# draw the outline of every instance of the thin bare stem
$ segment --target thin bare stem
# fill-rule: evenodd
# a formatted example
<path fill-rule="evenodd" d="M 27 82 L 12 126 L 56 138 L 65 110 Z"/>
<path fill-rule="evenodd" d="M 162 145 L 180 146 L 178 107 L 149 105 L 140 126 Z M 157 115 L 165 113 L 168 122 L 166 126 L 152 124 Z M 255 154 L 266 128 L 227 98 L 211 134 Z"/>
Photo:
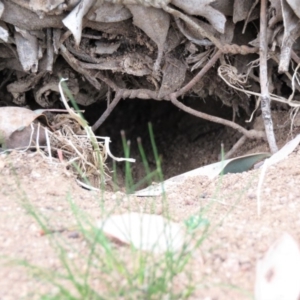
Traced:
<path fill-rule="evenodd" d="M 227 159 L 231 158 L 236 151 L 244 144 L 247 139 L 247 138 L 244 134 L 233 146 L 230 150 L 230 151 L 227 152 L 225 156 L 225 159 Z"/>
<path fill-rule="evenodd" d="M 101 116 L 92 127 L 93 132 L 95 132 L 102 124 L 105 121 L 112 111 L 122 98 L 123 95 L 122 90 L 119 90 L 116 94 L 113 100 L 102 115 Z"/>
<path fill-rule="evenodd" d="M 264 122 L 266 134 L 269 146 L 272 153 L 278 152 L 278 150 L 274 133 L 270 107 L 270 97 L 268 87 L 267 57 L 268 48 L 267 41 L 267 22 L 266 18 L 267 14 L 266 9 L 267 4 L 266 1 L 268 0 L 261 0 L 260 23 L 260 74 L 261 96 L 261 105 L 262 115 Z"/>
<path fill-rule="evenodd" d="M 300 59 L 298 55 L 292 50 L 291 53 L 291 58 L 298 64 L 300 64 Z"/>
<path fill-rule="evenodd" d="M 192 80 L 187 84 L 175 93 L 174 94 L 176 98 L 184 94 L 192 88 L 207 72 L 216 62 L 220 57 L 222 55 L 222 51 L 220 50 L 218 50 L 214 55 L 207 63 Z"/>
<path fill-rule="evenodd" d="M 253 11 L 257 4 L 258 4 L 259 0 L 256 0 L 252 5 L 247 15 L 247 17 L 244 23 L 243 30 L 242 29 L 242 34 L 244 34 L 248 23 L 251 15 Z"/>
<path fill-rule="evenodd" d="M 47 63 L 46 67 L 47 71 L 48 71 L 52 72 L 53 68 L 54 58 L 54 50 L 52 42 L 52 30 L 51 28 L 47 28 Z"/>
<path fill-rule="evenodd" d="M 232 128 L 235 129 L 250 139 L 265 138 L 265 136 L 264 132 L 260 131 L 252 130 L 247 130 L 241 126 L 231 121 L 207 114 L 193 109 L 184 105 L 184 104 L 177 100 L 175 94 L 171 94 L 170 97 L 173 104 L 184 111 L 193 115 L 209 121 L 221 124 Z"/>

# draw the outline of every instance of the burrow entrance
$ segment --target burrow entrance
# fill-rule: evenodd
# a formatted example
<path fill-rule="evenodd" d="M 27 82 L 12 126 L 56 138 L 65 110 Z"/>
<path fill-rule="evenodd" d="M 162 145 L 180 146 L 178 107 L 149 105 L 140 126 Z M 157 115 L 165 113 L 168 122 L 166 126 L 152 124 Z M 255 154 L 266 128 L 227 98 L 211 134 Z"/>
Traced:
<path fill-rule="evenodd" d="M 127 99 L 121 101 L 107 119 L 98 130 L 97 135 L 110 137 L 112 141 L 110 145 L 111 152 L 116 156 L 120 157 L 124 157 L 124 152 L 120 131 L 124 130 L 126 135 L 126 139 L 130 141 L 130 157 L 135 158 L 137 162 L 131 164 L 132 173 L 134 181 L 137 182 L 146 176 L 145 169 L 138 149 L 137 138 L 141 137 L 143 146 L 151 170 L 155 169 L 155 160 L 149 134 L 148 123 L 151 122 L 154 133 L 156 146 L 162 162 L 162 167 L 164 178 L 166 179 L 199 167 L 208 164 L 218 161 L 221 150 L 221 143 L 225 144 L 224 147 L 227 152 L 241 136 L 237 131 L 219 124 L 213 123 L 191 115 L 180 110 L 171 103 L 167 101 L 163 101 L 131 99 Z M 232 108 L 225 106 L 222 102 L 212 98 L 202 99 L 198 97 L 190 97 L 183 100 L 184 104 L 200 111 L 227 119 L 231 120 L 233 116 Z M 90 124 L 94 124 L 97 119 L 103 112 L 107 105 L 104 101 L 86 108 L 85 116 Z M 124 162 L 118 162 L 117 167 L 119 184 L 123 185 L 125 164 Z M 242 109 L 239 109 L 239 118 L 237 115 L 235 121 L 245 126 L 245 121 L 246 117 Z M 107 162 L 110 169 L 112 169 L 112 162 L 110 157 Z"/>

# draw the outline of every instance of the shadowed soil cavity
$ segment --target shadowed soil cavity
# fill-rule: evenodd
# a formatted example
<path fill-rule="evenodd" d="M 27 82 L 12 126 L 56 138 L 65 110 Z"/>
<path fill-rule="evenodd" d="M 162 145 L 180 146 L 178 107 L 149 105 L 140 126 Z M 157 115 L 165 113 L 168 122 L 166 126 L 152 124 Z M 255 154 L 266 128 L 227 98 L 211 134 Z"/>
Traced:
<path fill-rule="evenodd" d="M 165 179 L 188 171 L 198 167 L 218 161 L 221 151 L 221 143 L 224 143 L 225 150 L 228 151 L 241 135 L 236 131 L 222 125 L 210 122 L 191 115 L 182 111 L 167 101 L 156 101 L 146 100 L 142 101 L 137 99 L 135 100 L 122 100 L 96 133 L 101 136 L 109 136 L 112 141 L 110 147 L 113 154 L 118 157 L 124 157 L 124 152 L 120 131 L 125 130 L 126 140 L 130 142 L 130 157 L 136 158 L 136 163 L 131 164 L 132 172 L 135 183 L 144 178 L 146 174 L 138 148 L 137 137 L 141 138 L 143 147 L 151 170 L 155 168 L 155 160 L 149 134 L 148 123 L 151 122 L 154 134 L 156 147 L 162 163 L 162 168 Z M 185 105 L 207 113 L 229 119 L 232 119 L 233 115 L 232 109 L 226 106 L 220 101 L 210 98 L 204 100 L 198 97 L 184 99 Z M 106 104 L 102 103 L 87 108 L 85 116 L 92 125 L 99 113 L 105 110 Z M 124 177 L 124 163 L 120 162 L 117 169 L 119 181 Z M 245 123 L 244 119 L 236 117 L 239 123 L 243 123 L 243 127 L 252 125 Z M 244 116 L 244 112 L 240 108 L 240 114 Z"/>

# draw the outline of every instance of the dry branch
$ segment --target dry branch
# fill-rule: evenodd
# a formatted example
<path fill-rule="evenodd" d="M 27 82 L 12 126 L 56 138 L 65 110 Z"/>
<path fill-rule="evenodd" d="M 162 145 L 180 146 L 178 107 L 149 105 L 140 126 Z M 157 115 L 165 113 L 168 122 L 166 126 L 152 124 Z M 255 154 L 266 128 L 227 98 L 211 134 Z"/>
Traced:
<path fill-rule="evenodd" d="M 238 149 L 244 144 L 247 139 L 247 138 L 244 134 L 233 146 L 230 150 L 226 153 L 224 158 L 227 159 L 231 158 Z"/>
<path fill-rule="evenodd" d="M 102 115 L 95 123 L 92 127 L 92 130 L 95 132 L 102 124 L 105 121 L 112 111 L 116 106 L 122 98 L 123 95 L 122 90 L 119 90 L 116 94 L 113 100 L 109 105 L 106 110 Z"/>
<path fill-rule="evenodd" d="M 176 97 L 176 98 L 184 94 L 190 90 L 207 72 L 216 62 L 220 57 L 222 55 L 222 51 L 220 50 L 218 50 L 214 55 L 207 63 L 192 80 L 182 88 L 173 95 Z M 172 95 L 170 95 L 170 98 L 172 98 Z"/>
<path fill-rule="evenodd" d="M 238 131 L 250 139 L 254 139 L 265 138 L 265 133 L 261 131 L 252 130 L 248 130 L 234 122 L 214 116 L 198 111 L 186 106 L 182 103 L 177 100 L 174 94 L 173 94 L 169 97 L 171 97 L 171 102 L 179 108 L 186 112 L 203 119 L 230 127 Z"/>
<path fill-rule="evenodd" d="M 262 116 L 264 121 L 266 134 L 270 149 L 272 153 L 279 151 L 277 147 L 273 128 L 273 124 L 271 116 L 270 103 L 270 97 L 268 87 L 268 82 L 267 59 L 268 52 L 267 37 L 267 23 L 266 18 L 267 14 L 266 7 L 266 0 L 261 0 L 260 25 L 260 74 L 261 96 L 261 104 Z"/>

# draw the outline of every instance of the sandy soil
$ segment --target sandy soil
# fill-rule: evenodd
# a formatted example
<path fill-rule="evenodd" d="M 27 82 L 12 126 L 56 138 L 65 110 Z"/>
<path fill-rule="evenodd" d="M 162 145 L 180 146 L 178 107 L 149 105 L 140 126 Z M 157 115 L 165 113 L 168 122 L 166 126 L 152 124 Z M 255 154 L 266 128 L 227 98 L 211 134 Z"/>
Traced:
<path fill-rule="evenodd" d="M 285 232 L 289 233 L 300 242 L 300 148 L 298 147 L 288 158 L 268 169 L 262 191 L 262 216 L 257 216 L 256 192 L 260 170 L 253 170 L 239 174 L 229 174 L 220 179 L 211 180 L 201 177 L 191 179 L 167 195 L 170 217 L 175 221 L 181 222 L 198 213 L 210 222 L 210 228 L 215 228 L 195 253 L 190 263 L 196 288 L 195 294 L 191 299 L 249 299 L 253 297 L 256 261 L 263 256 L 271 244 Z M 28 211 L 32 203 L 38 213 L 43 215 L 46 223 L 49 227 L 59 231 L 54 234 L 63 238 L 69 255 L 74 261 L 82 259 L 87 252 L 87 244 L 83 237 L 76 230 L 77 223 L 70 205 L 70 198 L 89 216 L 91 222 L 95 222 L 108 211 L 123 212 L 130 210 L 137 211 L 145 210 L 146 203 L 155 203 L 155 213 L 166 215 L 160 197 L 150 199 L 131 197 L 130 201 L 121 193 L 106 192 L 102 195 L 82 189 L 76 184 L 74 176 L 57 163 L 48 163 L 39 153 L 13 153 L 8 156 L 0 154 L 0 280 L 1 300 L 20 299 L 33 299 L 42 293 L 55 293 L 55 289 L 48 283 L 30 274 L 29 270 L 17 264 L 8 264 L 11 258 L 28 260 L 30 263 L 55 270 L 61 266 L 57 254 L 47 235 L 44 235 L 40 226 Z M 261 141 L 248 143 L 240 149 L 237 155 L 267 150 L 267 145 Z M 288 141 L 289 127 L 276 130 L 279 147 Z M 194 169 L 199 166 L 193 153 L 188 153 L 186 161 L 193 160 Z M 281 112 L 278 116 L 278 123 L 282 124 Z M 122 253 L 125 248 L 119 248 Z"/>

